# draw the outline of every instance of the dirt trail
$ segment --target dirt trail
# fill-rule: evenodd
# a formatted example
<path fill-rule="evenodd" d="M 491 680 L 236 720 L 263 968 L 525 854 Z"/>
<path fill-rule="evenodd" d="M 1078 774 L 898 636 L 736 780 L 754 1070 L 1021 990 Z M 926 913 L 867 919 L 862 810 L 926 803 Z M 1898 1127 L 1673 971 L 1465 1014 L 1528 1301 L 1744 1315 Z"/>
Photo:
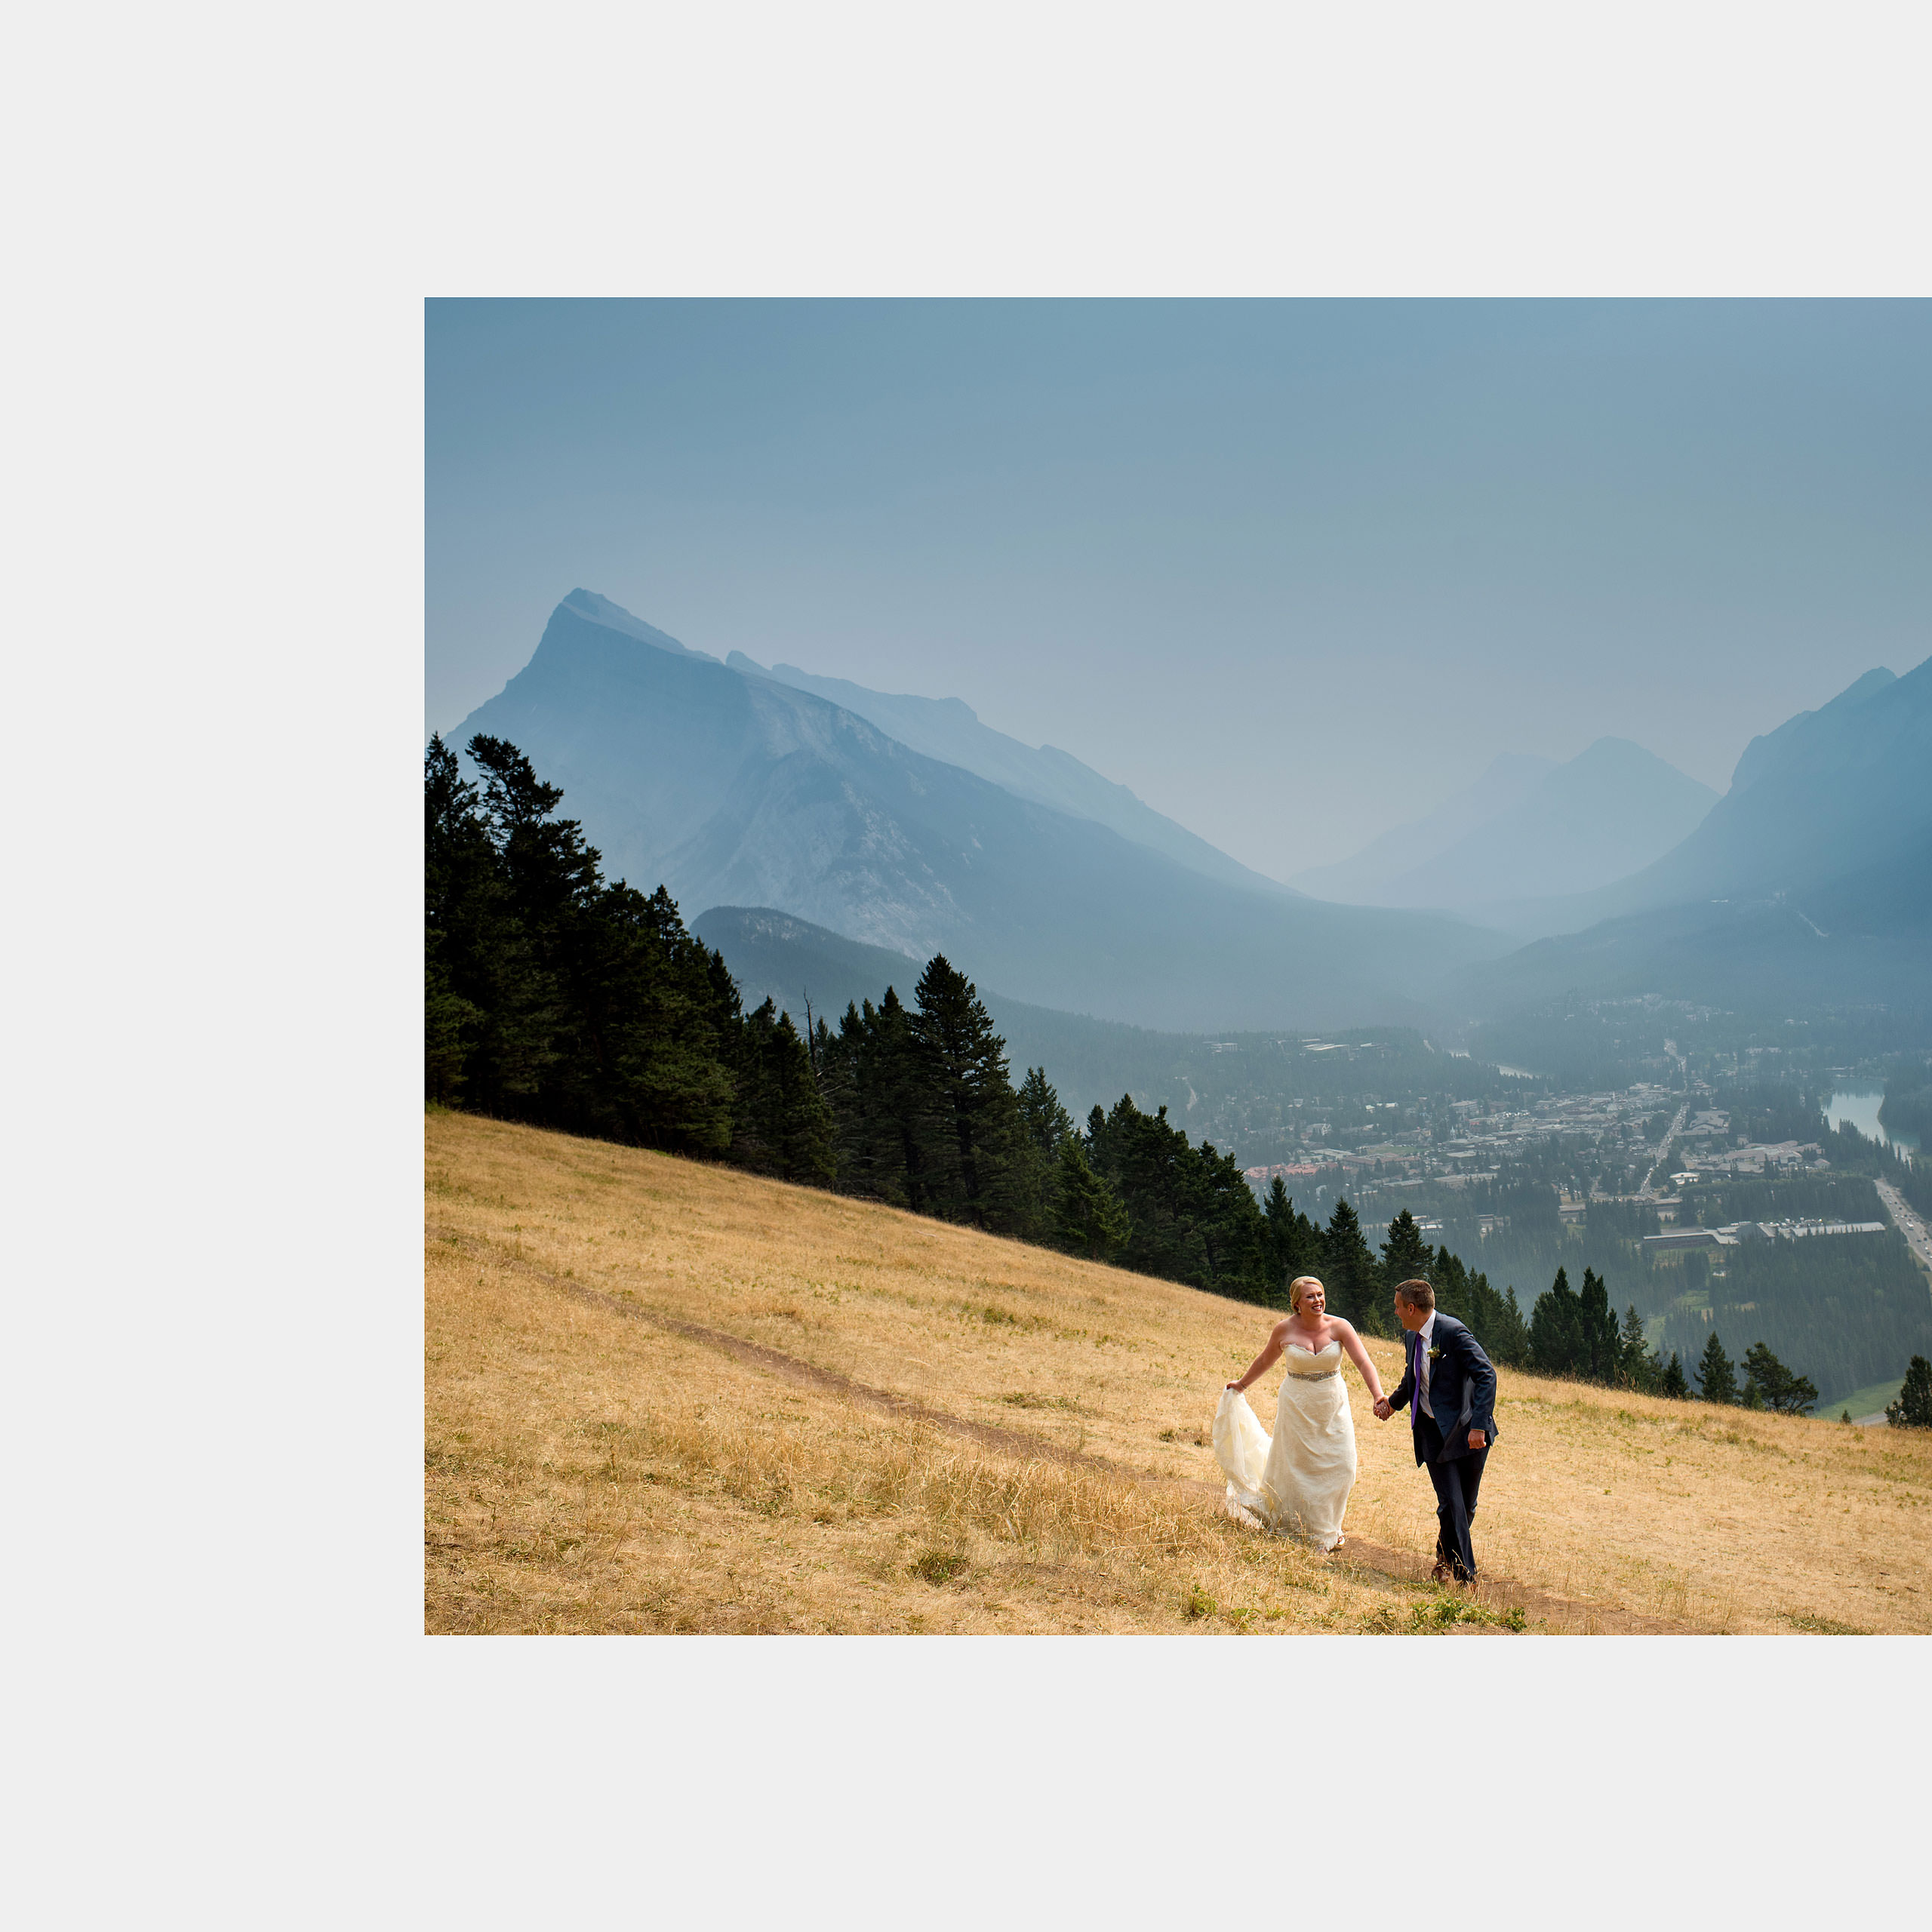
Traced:
<path fill-rule="evenodd" d="M 425 1232 L 472 1256 L 524 1273 L 583 1303 L 718 1350 L 745 1364 L 897 1417 L 924 1423 L 937 1430 L 1012 1456 L 1092 1471 L 1114 1480 L 1186 1493 L 1220 1506 L 1223 1491 L 1214 1484 L 1133 1469 L 1090 1453 L 1071 1450 L 1025 1432 L 960 1417 L 723 1331 L 679 1319 L 629 1297 L 595 1289 L 445 1226 L 431 1224 Z M 1611 1634 L 1687 1634 L 1692 1626 L 1564 1598 L 1500 1577 L 1485 1577 L 1473 1594 L 1491 1608 L 1521 1608 L 1526 1617 L 1567 1629 Z M 1407 1583 L 1427 1581 L 1432 1574 L 1430 1559 L 1349 1537 L 1331 1562 Z"/>

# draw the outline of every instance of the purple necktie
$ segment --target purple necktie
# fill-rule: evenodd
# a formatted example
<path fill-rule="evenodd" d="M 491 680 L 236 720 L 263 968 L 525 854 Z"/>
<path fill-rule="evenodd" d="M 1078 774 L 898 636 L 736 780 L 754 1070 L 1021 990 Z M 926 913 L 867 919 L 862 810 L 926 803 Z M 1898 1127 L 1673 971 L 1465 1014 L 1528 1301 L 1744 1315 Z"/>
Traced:
<path fill-rule="evenodd" d="M 1420 1331 L 1414 1331 L 1411 1337 L 1413 1351 L 1411 1417 L 1412 1429 L 1419 1429 L 1423 1415 L 1423 1386 L 1422 1368 L 1422 1344 Z"/>

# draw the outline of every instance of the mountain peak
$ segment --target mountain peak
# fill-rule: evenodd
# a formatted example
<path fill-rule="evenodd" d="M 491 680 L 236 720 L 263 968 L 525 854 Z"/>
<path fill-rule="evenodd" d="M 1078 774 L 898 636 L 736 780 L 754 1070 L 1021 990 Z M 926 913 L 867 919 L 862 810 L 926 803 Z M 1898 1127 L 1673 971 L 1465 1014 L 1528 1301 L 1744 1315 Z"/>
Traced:
<path fill-rule="evenodd" d="M 720 661 L 709 654 L 697 651 L 638 618 L 619 605 L 580 586 L 573 589 L 558 605 L 592 623 L 675 654 L 696 657 L 712 663 Z"/>
<path fill-rule="evenodd" d="M 1586 760 L 1602 761 L 1614 758 L 1627 760 L 1635 758 L 1640 760 L 1664 762 L 1645 748 L 1629 740 L 1607 735 L 1595 739 L 1568 763 L 1573 766 Z"/>
<path fill-rule="evenodd" d="M 1829 703 L 1826 709 L 1833 705 L 1857 703 L 1897 681 L 1897 675 L 1887 667 L 1880 666 L 1867 672 Z"/>
<path fill-rule="evenodd" d="M 1537 755 L 1506 751 L 1495 757 L 1475 782 L 1448 798 L 1420 819 L 1386 831 L 1346 860 L 1306 869 L 1294 876 L 1292 884 L 1318 896 L 1349 903 L 1380 903 L 1383 892 L 1397 878 L 1435 859 L 1480 826 L 1491 823 L 1519 804 L 1548 774 L 1557 769 L 1556 761 Z"/>
<path fill-rule="evenodd" d="M 1897 681 L 1895 674 L 1885 667 L 1875 667 L 1865 673 L 1817 710 L 1798 712 L 1773 731 L 1752 739 L 1734 770 L 1730 791 L 1736 794 L 1755 783 L 1790 741 L 1804 729 L 1807 721 L 1829 714 L 1839 715 L 1867 701 Z"/>

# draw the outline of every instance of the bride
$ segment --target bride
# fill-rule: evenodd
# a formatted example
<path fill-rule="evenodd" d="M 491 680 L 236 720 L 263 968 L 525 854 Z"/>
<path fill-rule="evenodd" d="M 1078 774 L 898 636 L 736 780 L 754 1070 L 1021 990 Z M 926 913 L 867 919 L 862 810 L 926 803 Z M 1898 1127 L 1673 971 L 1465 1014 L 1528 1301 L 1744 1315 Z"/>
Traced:
<path fill-rule="evenodd" d="M 1356 1444 L 1348 1394 L 1341 1371 L 1345 1352 L 1360 1371 L 1373 1403 L 1383 1399 L 1377 1372 L 1351 1323 L 1325 1314 L 1325 1291 L 1314 1276 L 1301 1276 L 1290 1284 L 1291 1315 L 1275 1327 L 1265 1347 L 1238 1381 L 1226 1384 L 1214 1424 L 1213 1443 L 1217 1460 L 1229 1478 L 1226 1502 L 1229 1514 L 1259 1527 L 1302 1536 L 1326 1553 L 1343 1544 L 1343 1520 L 1357 1472 Z M 1244 1392 L 1285 1355 L 1288 1369 L 1281 1386 L 1272 1441 L 1245 1401 Z"/>

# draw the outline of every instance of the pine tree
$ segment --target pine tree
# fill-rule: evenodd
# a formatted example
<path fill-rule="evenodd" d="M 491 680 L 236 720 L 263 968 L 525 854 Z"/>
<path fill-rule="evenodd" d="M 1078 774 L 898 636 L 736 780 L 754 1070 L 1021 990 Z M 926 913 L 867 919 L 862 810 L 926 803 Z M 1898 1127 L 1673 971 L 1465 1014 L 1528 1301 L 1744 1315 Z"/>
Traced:
<path fill-rule="evenodd" d="M 835 1178 L 835 1123 L 813 1072 L 810 1053 L 788 1013 L 778 1013 L 769 996 L 744 1022 L 746 1039 L 738 1138 L 734 1152 L 741 1164 L 790 1180 L 829 1186 Z"/>
<path fill-rule="evenodd" d="M 1113 1185 L 1129 1216 L 1131 1231 L 1121 1263 L 1139 1272 L 1205 1287 L 1209 1274 L 1206 1249 L 1194 1226 L 1186 1137 L 1168 1123 L 1164 1106 L 1150 1116 L 1137 1109 L 1129 1095 L 1124 1094 L 1104 1115 L 1097 1106 L 1088 1122 L 1088 1153 L 1091 1164 Z"/>
<path fill-rule="evenodd" d="M 468 753 L 482 772 L 481 806 L 509 912 L 528 945 L 545 1041 L 531 1103 L 515 1111 L 576 1131 L 623 1134 L 623 1124 L 602 1119 L 596 1104 L 602 1013 L 586 1010 L 598 1002 L 597 980 L 626 950 L 620 939 L 602 929 L 594 907 L 601 888 L 598 853 L 585 841 L 579 822 L 555 817 L 562 789 L 538 778 L 528 758 L 514 746 L 485 734 L 469 740 Z"/>
<path fill-rule="evenodd" d="M 1128 1214 L 1111 1184 L 1089 1166 L 1080 1137 L 1070 1134 L 1061 1141 L 1056 1158 L 1051 1211 L 1051 1231 L 1055 1245 L 1098 1262 L 1110 1260 L 1126 1245 L 1131 1232 Z"/>
<path fill-rule="evenodd" d="M 1014 1155 L 1015 1191 L 1020 1208 L 1013 1231 L 1028 1239 L 1051 1239 L 1059 1154 L 1062 1145 L 1076 1134 L 1073 1123 L 1041 1067 L 1029 1067 L 1017 1097 L 1019 1131 Z"/>
<path fill-rule="evenodd" d="M 1285 1306 L 1287 1283 L 1293 1278 L 1288 1254 L 1293 1241 L 1295 1211 L 1281 1174 L 1273 1175 L 1263 1203 L 1264 1241 L 1269 1300 L 1275 1306 Z"/>
<path fill-rule="evenodd" d="M 1416 1271 L 1435 1285 L 1437 1309 L 1466 1323 L 1491 1361 L 1502 1366 L 1522 1367 L 1528 1358 L 1527 1336 L 1512 1289 L 1499 1296 L 1482 1271 L 1472 1272 L 1445 1244 L 1432 1252 L 1424 1248 L 1425 1266 Z"/>
<path fill-rule="evenodd" d="M 919 1212 L 935 1212 L 931 1177 L 934 1164 L 932 1147 L 937 1131 L 909 1014 L 889 985 L 878 1008 L 864 1002 L 854 1047 L 857 1087 L 865 1144 L 856 1191 Z"/>
<path fill-rule="evenodd" d="M 1620 1333 L 1604 1279 L 1586 1264 L 1577 1309 L 1579 1321 L 1579 1352 L 1576 1371 L 1591 1380 L 1606 1385 L 1614 1384 L 1620 1377 L 1622 1364 Z"/>
<path fill-rule="evenodd" d="M 1272 1306 L 1287 1307 L 1288 1283 L 1303 1274 L 1318 1274 L 1323 1263 L 1320 1232 L 1306 1214 L 1298 1213 L 1287 1192 L 1281 1175 L 1273 1175 L 1263 1207 L 1266 1298 Z"/>
<path fill-rule="evenodd" d="M 1793 1374 L 1761 1340 L 1747 1350 L 1744 1360 L 1746 1374 L 1744 1401 L 1746 1407 L 1767 1408 L 1781 1413 L 1805 1415 L 1816 1405 L 1818 1393 L 1816 1386 L 1807 1378 Z"/>
<path fill-rule="evenodd" d="M 584 841 L 580 822 L 554 817 L 564 795 L 561 788 L 538 779 L 528 758 L 513 745 L 486 734 L 478 734 L 468 744 L 469 755 L 483 771 L 482 807 L 518 916 L 538 941 L 565 921 L 598 884 L 600 854 Z"/>
<path fill-rule="evenodd" d="M 840 1192 L 851 1192 L 858 1140 L 858 1100 L 854 1058 L 848 1048 L 844 1023 L 838 1033 L 833 1032 L 823 1015 L 817 1017 L 810 1041 L 812 1070 L 831 1122 L 831 1149 L 835 1176 L 833 1184 Z M 856 1029 L 857 1020 L 856 1008 L 848 1003 L 848 1013 Z"/>
<path fill-rule="evenodd" d="M 1723 1349 L 1718 1334 L 1713 1329 L 1696 1371 L 1702 1400 L 1725 1405 L 1735 1405 L 1740 1397 L 1733 1364 Z"/>
<path fill-rule="evenodd" d="M 973 985 L 940 954 L 929 961 L 915 989 L 918 1004 L 910 1025 L 935 1128 L 930 1191 L 935 1211 L 986 1228 L 1008 1231 L 1020 1215 L 1022 1191 L 1019 1172 L 1020 1121 L 1004 1056 L 1004 1047 Z"/>
<path fill-rule="evenodd" d="M 1232 1155 L 1222 1153 L 1204 1140 L 1189 1160 L 1184 1135 L 1181 1137 L 1183 1168 L 1188 1175 L 1187 1209 L 1202 1244 L 1208 1272 L 1203 1286 L 1245 1300 L 1265 1301 L 1269 1299 L 1266 1226 L 1242 1169 Z"/>
<path fill-rule="evenodd" d="M 450 919 L 458 901 L 482 881 L 494 881 L 493 855 L 476 813 L 475 788 L 461 780 L 454 756 L 437 734 L 432 738 L 425 762 L 425 1097 L 451 1106 L 458 1102 L 465 1084 L 465 1068 L 485 1017 L 483 1008 L 454 990 L 450 961 L 457 950 Z M 475 871 L 472 878 L 464 876 L 463 857 L 466 847 Z"/>
<path fill-rule="evenodd" d="M 1361 1232 L 1356 1211 L 1345 1198 L 1338 1199 L 1322 1237 L 1323 1266 L 1320 1272 L 1326 1291 L 1328 1311 L 1343 1316 L 1365 1333 L 1381 1337 L 1388 1331 L 1381 1309 L 1382 1272 Z"/>
<path fill-rule="evenodd" d="M 1529 1365 L 1531 1358 L 1528 1327 L 1524 1319 L 1512 1285 L 1506 1287 L 1500 1297 L 1496 1294 L 1484 1272 L 1478 1271 L 1469 1277 L 1470 1303 L 1477 1319 L 1472 1324 L 1485 1352 L 1498 1364 L 1520 1367 Z"/>
<path fill-rule="evenodd" d="M 1405 1279 L 1427 1278 L 1432 1257 L 1430 1246 L 1423 1238 L 1411 1211 L 1404 1208 L 1389 1223 L 1386 1241 L 1381 1244 L 1383 1300 L 1392 1300 L 1394 1288 Z"/>
<path fill-rule="evenodd" d="M 1690 1399 L 1691 1393 L 1679 1354 L 1674 1350 L 1668 1363 L 1664 1366 L 1659 1377 L 1657 1393 L 1666 1397 L 1681 1400 Z"/>
<path fill-rule="evenodd" d="M 1267 1301 L 1272 1294 L 1269 1229 L 1238 1163 L 1208 1143 L 1192 1148 L 1185 1134 L 1168 1122 L 1164 1106 L 1152 1115 L 1141 1112 L 1124 1094 L 1109 1114 L 1096 1107 L 1089 1118 L 1086 1150 L 1090 1165 L 1114 1186 L 1130 1219 L 1131 1232 L 1121 1263 L 1137 1270 L 1251 1301 Z"/>
<path fill-rule="evenodd" d="M 426 1098 L 447 1106 L 459 1105 L 466 1082 L 466 1070 L 474 1036 L 485 1017 L 481 1009 L 453 992 L 446 970 L 432 952 L 426 959 L 424 1033 L 424 1085 Z"/>
<path fill-rule="evenodd" d="M 1482 1317 L 1471 1274 L 1460 1259 L 1444 1246 L 1438 1250 L 1423 1249 L 1423 1266 L 1412 1272 L 1430 1281 L 1434 1287 L 1437 1309 L 1466 1323 L 1481 1343 L 1484 1340 L 1479 1324 Z M 1392 1297 L 1392 1290 L 1404 1277 L 1395 1275 L 1387 1284 Z M 1387 1247 L 1385 1244 L 1385 1269 Z"/>
<path fill-rule="evenodd" d="M 527 1113 L 543 1072 L 555 1058 L 549 1038 L 557 1017 L 556 990 L 512 906 L 500 855 L 481 808 L 477 786 L 462 779 L 455 755 L 438 736 L 432 739 L 425 760 L 426 1091 L 448 1103 L 460 1097 L 487 1112 L 515 1116 Z"/>
<path fill-rule="evenodd" d="M 1531 1355 L 1537 1372 L 1555 1375 L 1576 1375 L 1587 1373 L 1588 1355 L 1580 1300 L 1570 1287 L 1565 1269 L 1559 1266 L 1550 1290 L 1538 1298 L 1532 1310 L 1527 1331 Z"/>
<path fill-rule="evenodd" d="M 1932 1428 L 1932 1364 L 1916 1354 L 1911 1358 L 1899 1396 L 1884 1410 L 1887 1425 L 1897 1427 Z"/>
<path fill-rule="evenodd" d="M 1651 1354 L 1645 1343 L 1644 1325 L 1632 1302 L 1627 1308 L 1619 1342 L 1619 1377 L 1625 1386 L 1646 1393 L 1654 1388 L 1660 1365 Z"/>
<path fill-rule="evenodd" d="M 1075 1134 L 1074 1124 L 1042 1067 L 1029 1067 L 1017 1097 L 1022 1128 L 1035 1148 L 1044 1156 L 1057 1160 L 1061 1144 Z"/>
<path fill-rule="evenodd" d="M 915 1206 L 914 1189 L 926 1128 L 906 1016 L 890 987 L 881 1008 L 866 1001 L 863 1012 L 849 1002 L 835 1033 L 820 1020 L 813 1054 L 817 1081 L 832 1116 L 832 1152 L 839 1191 L 903 1207 Z"/>
<path fill-rule="evenodd" d="M 552 955 L 563 995 L 562 1017 L 555 1036 L 559 1054 L 540 1085 L 547 1119 L 577 1131 L 680 1152 L 720 1155 L 731 1146 L 743 1063 L 740 1003 L 728 971 L 685 928 L 675 903 L 661 885 L 649 898 L 621 881 L 577 897 L 568 918 L 558 924 Z"/>

